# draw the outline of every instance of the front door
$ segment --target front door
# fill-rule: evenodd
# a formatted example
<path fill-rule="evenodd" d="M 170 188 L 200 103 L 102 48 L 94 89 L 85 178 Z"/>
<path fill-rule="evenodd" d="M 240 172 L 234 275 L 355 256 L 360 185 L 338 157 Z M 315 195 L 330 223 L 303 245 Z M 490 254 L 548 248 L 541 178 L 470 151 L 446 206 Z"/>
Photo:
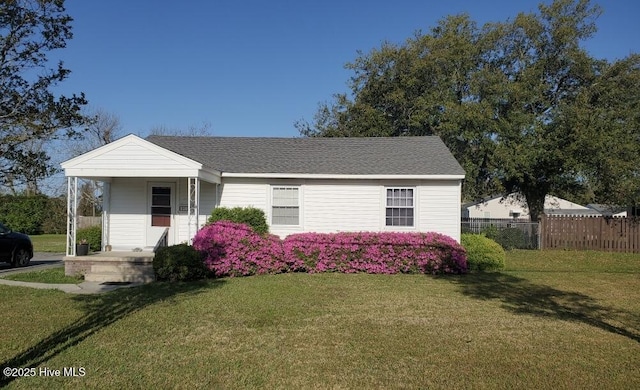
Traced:
<path fill-rule="evenodd" d="M 165 230 L 168 229 L 168 244 L 172 246 L 173 242 L 174 227 L 175 223 L 173 216 L 174 216 L 175 183 L 149 183 L 148 188 L 148 211 L 147 224 L 146 247 L 155 247 Z"/>

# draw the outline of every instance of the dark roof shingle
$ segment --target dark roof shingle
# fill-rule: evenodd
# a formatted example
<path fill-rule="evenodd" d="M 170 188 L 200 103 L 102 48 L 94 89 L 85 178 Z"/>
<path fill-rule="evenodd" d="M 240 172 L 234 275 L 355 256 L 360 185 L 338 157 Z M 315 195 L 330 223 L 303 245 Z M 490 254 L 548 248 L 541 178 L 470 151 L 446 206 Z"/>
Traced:
<path fill-rule="evenodd" d="M 147 140 L 157 145 L 203 164 L 204 167 L 230 173 L 256 173 L 260 174 L 273 173 L 360 175 L 464 175 L 464 171 L 441 140 L 437 136 L 415 137 L 339 138 L 282 138 L 240 137 L 194 137 L 172 136 L 149 136 Z"/>

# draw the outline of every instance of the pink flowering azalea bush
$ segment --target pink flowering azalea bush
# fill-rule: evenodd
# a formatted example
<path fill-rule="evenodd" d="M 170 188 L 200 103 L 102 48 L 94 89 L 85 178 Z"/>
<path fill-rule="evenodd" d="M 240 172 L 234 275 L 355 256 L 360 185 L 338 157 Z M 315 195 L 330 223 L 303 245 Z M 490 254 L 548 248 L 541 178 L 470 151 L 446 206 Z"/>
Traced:
<path fill-rule="evenodd" d="M 281 241 L 277 236 L 267 234 L 261 235 L 252 230 L 248 225 L 226 221 L 220 221 L 206 226 L 199 231 L 194 238 L 193 243 L 194 248 L 204 254 L 204 261 L 206 266 L 216 277 L 229 276 L 246 276 L 258 274 L 280 273 L 288 271 L 287 265 L 284 261 L 284 255 Z"/>
<path fill-rule="evenodd" d="M 287 272 L 329 272 L 391 274 L 395 273 L 458 274 L 467 272 L 467 264 L 466 253 L 463 247 L 450 237 L 436 233 L 394 233 L 390 232 L 330 233 L 306 233 L 290 235 L 284 241 L 273 235 L 260 235 L 246 225 L 225 221 L 220 221 L 206 226 L 198 232 L 193 241 L 194 248 L 203 253 L 205 265 L 216 277 L 231 276 L 245 276 L 257 274 L 271 274 Z"/>
<path fill-rule="evenodd" d="M 286 260 L 292 270 L 310 272 L 338 272 L 351 273 L 362 272 L 378 274 L 413 273 L 436 274 L 463 273 L 467 271 L 466 253 L 463 247 L 450 237 L 437 233 L 420 233 L 370 232 L 348 233 L 302 233 L 288 236 L 283 243 Z"/>

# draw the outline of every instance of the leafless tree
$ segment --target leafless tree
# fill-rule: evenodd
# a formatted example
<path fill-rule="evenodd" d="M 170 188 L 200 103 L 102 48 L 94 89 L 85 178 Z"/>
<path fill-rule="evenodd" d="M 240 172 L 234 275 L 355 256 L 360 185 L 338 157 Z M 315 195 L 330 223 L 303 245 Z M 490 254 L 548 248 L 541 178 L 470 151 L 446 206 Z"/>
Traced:
<path fill-rule="evenodd" d="M 157 126 L 153 127 L 150 131 L 150 135 L 167 136 L 212 136 L 212 126 L 210 122 L 204 122 L 200 125 L 191 125 L 185 129 L 174 128 L 170 128 L 164 125 Z"/>
<path fill-rule="evenodd" d="M 119 116 L 100 108 L 93 108 L 85 110 L 84 114 L 87 120 L 85 124 L 86 128 L 82 137 L 70 142 L 68 146 L 68 158 L 74 157 L 110 143 L 123 136 L 123 130 Z"/>

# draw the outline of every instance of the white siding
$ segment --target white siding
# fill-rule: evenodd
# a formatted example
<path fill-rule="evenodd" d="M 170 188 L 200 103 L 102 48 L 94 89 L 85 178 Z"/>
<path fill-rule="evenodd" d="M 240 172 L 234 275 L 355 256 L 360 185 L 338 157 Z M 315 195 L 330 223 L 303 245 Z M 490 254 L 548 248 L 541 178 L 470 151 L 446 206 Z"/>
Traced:
<path fill-rule="evenodd" d="M 465 217 L 474 218 L 490 218 L 497 219 L 512 218 L 512 211 L 522 211 L 519 218 L 528 219 L 528 209 L 526 205 L 512 197 L 502 201 L 501 197 L 489 200 L 487 202 L 481 203 L 467 207 L 465 211 Z"/>
<path fill-rule="evenodd" d="M 458 180 L 440 181 L 340 180 L 283 180 L 227 178 L 222 186 L 200 181 L 200 209 L 199 224 L 204 225 L 215 205 L 226 207 L 251 206 L 264 210 L 272 233 L 282 237 L 298 232 L 381 231 L 433 231 L 442 233 L 460 240 L 460 184 Z M 147 182 L 156 180 L 140 178 L 114 178 L 111 184 L 111 214 L 110 218 L 111 242 L 114 249 L 127 249 L 145 246 L 148 206 Z M 415 227 L 385 227 L 385 187 L 415 187 Z M 300 186 L 300 226 L 271 226 L 271 186 Z M 188 205 L 187 182 L 186 178 L 176 181 L 175 233 L 173 243 L 188 241 L 187 213 L 179 210 L 180 205 Z"/>
<path fill-rule="evenodd" d="M 429 231 L 438 232 L 449 236 L 459 241 L 460 239 L 460 222 L 461 214 L 460 210 L 461 192 L 460 181 L 426 181 L 419 187 L 418 196 L 418 222 L 420 231 Z"/>
<path fill-rule="evenodd" d="M 162 148 L 133 135 L 129 135 L 104 146 L 62 163 L 66 176 L 91 177 L 134 177 L 138 178 L 153 177 L 182 177 L 195 176 L 206 173 L 201 170 L 202 164 Z"/>
<path fill-rule="evenodd" d="M 176 163 L 155 152 L 136 144 L 131 143 L 123 145 L 107 153 L 102 154 L 86 161 L 83 165 L 83 168 L 90 169 L 107 167 L 115 169 L 132 168 L 130 167 L 143 168 L 154 168 L 170 166 Z"/>
<path fill-rule="evenodd" d="M 192 164 L 186 164 L 181 161 L 169 159 L 165 156 L 136 144 L 125 144 L 116 149 L 88 160 L 84 163 L 82 169 L 88 172 L 95 170 L 99 171 L 118 172 L 124 175 L 129 171 L 139 174 L 142 172 L 161 172 L 163 176 L 168 176 L 181 175 L 185 170 L 192 169 Z"/>
<path fill-rule="evenodd" d="M 219 205 L 223 207 L 242 207 L 251 206 L 262 209 L 266 211 L 270 187 L 265 179 L 242 179 L 228 178 L 223 180 Z"/>
<path fill-rule="evenodd" d="M 513 194 L 511 194 L 505 198 L 498 197 L 476 205 L 468 206 L 465 210 L 465 217 L 474 218 L 479 218 L 506 219 L 514 217 L 513 212 L 520 212 L 518 219 L 529 219 L 529 210 L 525 201 Z M 567 210 L 590 210 L 589 208 L 548 194 L 545 198 L 544 210 L 556 210 L 560 209 Z"/>
<path fill-rule="evenodd" d="M 400 182 L 385 180 L 297 180 L 237 179 L 224 180 L 220 201 L 220 207 L 253 206 L 264 210 L 272 233 L 284 237 L 292 233 L 303 232 L 376 231 L 433 231 L 443 233 L 459 241 L 460 235 L 460 180 L 440 181 L 404 181 Z M 387 186 L 400 187 L 410 187 L 416 189 L 415 227 L 385 227 L 385 190 Z M 271 226 L 271 187 L 284 186 L 300 186 L 300 226 Z"/>
<path fill-rule="evenodd" d="M 200 213 L 199 222 L 201 226 L 205 224 L 208 219 L 216 205 L 216 184 L 205 182 L 201 182 L 200 189 Z"/>
<path fill-rule="evenodd" d="M 303 225 L 304 231 L 325 232 L 350 231 L 381 231 L 381 217 L 384 210 L 381 201 L 381 185 L 371 181 L 341 181 L 308 181 L 303 188 L 304 195 L 303 212 L 304 219 Z"/>
<path fill-rule="evenodd" d="M 110 211 L 110 243 L 113 247 L 113 250 L 124 249 L 130 249 L 145 246 L 145 240 L 147 217 L 147 181 L 139 178 L 138 179 L 116 178 L 111 182 Z"/>

